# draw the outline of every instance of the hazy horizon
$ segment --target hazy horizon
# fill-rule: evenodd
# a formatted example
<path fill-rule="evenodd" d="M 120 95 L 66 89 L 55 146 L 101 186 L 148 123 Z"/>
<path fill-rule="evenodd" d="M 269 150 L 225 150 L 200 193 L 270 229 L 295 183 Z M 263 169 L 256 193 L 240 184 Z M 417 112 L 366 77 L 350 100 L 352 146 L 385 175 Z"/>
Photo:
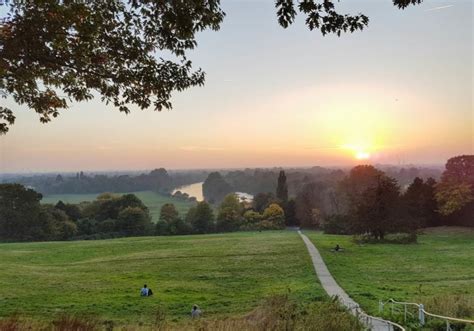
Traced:
<path fill-rule="evenodd" d="M 357 165 L 371 164 L 372 165 L 379 168 L 404 168 L 406 169 L 411 167 L 429 169 L 444 169 L 446 163 L 432 164 L 380 164 L 361 161 L 348 165 L 329 165 L 323 166 L 315 164 L 313 165 L 291 166 L 281 166 L 277 165 L 271 166 L 235 167 L 217 167 L 195 168 L 165 168 L 169 173 L 170 172 L 182 172 L 213 171 L 232 171 L 250 169 L 269 169 L 267 170 L 278 169 L 290 170 L 299 169 L 310 169 L 314 167 L 319 167 L 327 169 L 342 170 L 348 170 Z M 31 171 L 5 172 L 0 174 L 1 175 L 10 175 L 45 174 L 75 174 L 82 171 L 86 174 L 97 174 L 102 173 L 106 174 L 135 173 L 144 173 L 149 172 L 155 169 L 164 168 L 164 167 L 158 165 L 155 167 L 148 168 L 126 169 L 82 169 L 70 170 L 54 169 L 46 171 Z"/>
<path fill-rule="evenodd" d="M 198 48 L 189 54 L 195 69 L 201 68 L 207 73 L 205 86 L 174 94 L 172 101 L 174 110 L 161 112 L 141 111 L 132 105 L 132 114 L 126 115 L 100 102 L 97 96 L 92 102 L 76 103 L 49 124 L 40 124 L 37 114 L 8 100 L 1 103 L 17 111 L 17 121 L 8 134 L 0 138 L 0 172 L 5 173 L 88 171 L 132 171 L 163 167 L 169 169 L 206 169 L 276 167 L 349 166 L 361 163 L 404 165 L 442 165 L 451 156 L 474 153 L 472 2 L 464 0 L 428 1 L 404 10 L 397 10 L 390 1 L 369 1 L 336 3 L 342 12 L 355 13 L 362 12 L 371 18 L 367 30 L 338 37 L 332 36 L 322 37 L 318 31 L 308 31 L 301 18 L 287 30 L 278 26 L 273 1 L 226 1 L 221 4 L 227 15 L 219 31 L 206 31 L 198 35 Z"/>

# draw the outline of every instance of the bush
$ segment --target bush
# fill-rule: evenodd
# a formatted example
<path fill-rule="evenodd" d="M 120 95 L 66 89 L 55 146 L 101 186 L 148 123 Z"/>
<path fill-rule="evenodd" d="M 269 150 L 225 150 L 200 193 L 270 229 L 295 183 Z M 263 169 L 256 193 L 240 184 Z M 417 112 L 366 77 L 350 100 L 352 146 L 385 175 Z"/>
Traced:
<path fill-rule="evenodd" d="M 301 304 L 295 299 L 291 298 L 287 295 L 278 295 L 267 298 L 258 308 L 245 316 L 230 317 L 217 319 L 199 319 L 173 324 L 169 323 L 166 317 L 166 311 L 164 307 L 158 306 L 153 315 L 150 316 L 146 326 L 141 324 L 124 326 L 121 330 L 181 330 L 212 331 L 216 330 L 225 331 L 235 330 L 258 331 L 265 330 L 270 331 L 285 331 L 289 330 L 302 331 L 360 331 L 364 329 L 356 317 L 352 315 L 336 301 L 320 301 L 309 304 Z M 102 321 L 94 317 L 86 317 L 65 314 L 59 316 L 51 322 L 37 322 L 29 324 L 15 316 L 5 319 L 0 319 L 0 331 L 42 330 L 55 331 L 81 331 L 114 330 L 114 322 L 109 320 Z"/>
<path fill-rule="evenodd" d="M 283 209 L 277 204 L 276 203 L 272 203 L 271 205 L 264 210 L 262 217 L 263 220 L 260 224 L 260 226 L 267 227 L 266 223 L 262 225 L 262 223 L 267 222 L 271 223 L 272 225 L 272 229 L 280 229 L 284 228 L 285 225 L 284 220 L 285 222 L 285 217 Z"/>
<path fill-rule="evenodd" d="M 427 298 L 420 299 L 420 301 L 424 303 L 425 309 L 426 311 L 441 315 L 454 317 L 461 318 L 469 318 L 474 316 L 474 299 L 472 296 L 464 295 L 443 295 L 442 297 L 438 296 Z"/>
<path fill-rule="evenodd" d="M 330 215 L 324 219 L 321 225 L 324 232 L 324 233 L 329 234 L 336 234 L 343 235 L 350 234 L 350 222 L 348 217 L 343 215 Z"/>
<path fill-rule="evenodd" d="M 112 219 L 108 219 L 98 223 L 97 226 L 98 231 L 104 233 L 115 232 L 113 231 L 117 228 L 116 221 Z"/>
<path fill-rule="evenodd" d="M 417 243 L 417 234 L 414 232 L 410 233 L 400 233 L 390 234 L 386 235 L 383 239 L 376 238 L 367 234 L 361 235 L 353 235 L 353 241 L 358 244 L 362 244 L 366 243 L 371 244 L 381 243 L 398 244 L 412 244 Z"/>
<path fill-rule="evenodd" d="M 15 315 L 4 319 L 0 319 L 0 330 L 3 331 L 17 331 L 26 330 L 24 323 L 18 316 Z"/>
<path fill-rule="evenodd" d="M 271 221 L 267 220 L 264 220 L 256 224 L 256 229 L 259 230 L 279 230 L 283 227 L 281 225 Z"/>
<path fill-rule="evenodd" d="M 258 224 L 261 220 L 263 216 L 259 213 L 253 210 L 249 210 L 244 213 L 243 218 L 243 223 L 240 228 L 242 230 L 255 230 L 258 228 Z"/>
<path fill-rule="evenodd" d="M 52 323 L 54 331 L 94 331 L 99 329 L 99 324 L 97 319 L 89 317 L 81 317 L 73 315 L 62 315 L 56 319 Z"/>
<path fill-rule="evenodd" d="M 208 331 L 215 330 L 226 331 L 231 330 L 262 331 L 285 331 L 289 330 L 302 331 L 358 331 L 364 329 L 356 317 L 353 316 L 336 301 L 330 302 L 315 302 L 311 304 L 303 305 L 285 295 L 276 295 L 265 300 L 262 305 L 246 316 L 239 318 L 229 318 L 217 320 L 197 320 L 183 326 L 183 330 L 191 330 Z"/>

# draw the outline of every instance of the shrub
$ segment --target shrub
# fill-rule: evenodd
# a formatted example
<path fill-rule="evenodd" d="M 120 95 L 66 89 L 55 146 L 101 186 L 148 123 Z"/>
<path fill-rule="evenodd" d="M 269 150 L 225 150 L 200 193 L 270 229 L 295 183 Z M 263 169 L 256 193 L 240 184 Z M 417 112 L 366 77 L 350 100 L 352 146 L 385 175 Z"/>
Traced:
<path fill-rule="evenodd" d="M 282 226 L 271 221 L 267 220 L 263 220 L 256 225 L 256 229 L 259 230 L 278 230 L 282 228 Z"/>
<path fill-rule="evenodd" d="M 350 222 L 348 217 L 343 215 L 330 215 L 324 219 L 321 225 L 324 232 L 324 233 L 329 234 L 339 234 L 343 235 L 351 233 L 350 232 Z"/>
<path fill-rule="evenodd" d="M 242 230 L 253 230 L 257 229 L 257 224 L 261 221 L 262 217 L 260 213 L 253 210 L 249 210 L 244 213 L 243 218 L 244 219 L 243 223 L 240 228 Z"/>
<path fill-rule="evenodd" d="M 158 306 L 155 312 L 145 324 L 122 326 L 120 330 L 138 331 L 143 330 L 166 330 L 225 331 L 237 330 L 254 331 L 285 331 L 289 330 L 300 331 L 360 331 L 364 329 L 356 317 L 352 315 L 335 300 L 331 301 L 319 301 L 308 304 L 302 304 L 287 295 L 276 295 L 266 299 L 259 307 L 245 316 L 232 317 L 215 319 L 203 319 L 191 320 L 187 322 L 174 324 L 169 323 L 166 318 L 166 311 L 162 306 Z M 53 331 L 83 331 L 114 330 L 114 321 L 107 320 L 101 321 L 95 318 L 64 314 L 59 316 L 51 322 L 36 322 L 30 325 L 15 316 L 0 321 L 0 331 L 44 330 Z"/>
<path fill-rule="evenodd" d="M 428 298 L 424 298 L 419 301 L 424 302 L 425 309 L 429 312 L 446 316 L 450 316 L 460 318 L 468 318 L 474 316 L 474 299 L 472 296 L 462 295 L 443 295 L 442 297 L 438 296 Z"/>
<path fill-rule="evenodd" d="M 353 241 L 358 244 L 368 243 L 369 244 L 383 243 L 396 244 L 410 244 L 417 243 L 417 235 L 414 231 L 410 233 L 398 233 L 386 235 L 383 239 L 376 238 L 372 236 L 367 234 L 359 235 L 353 235 Z"/>
<path fill-rule="evenodd" d="M 269 298 L 259 307 L 249 314 L 241 318 L 231 318 L 216 320 L 204 320 L 194 321 L 189 325 L 184 325 L 183 330 L 191 330 L 208 331 L 215 330 L 226 331 L 235 330 L 258 331 L 285 331 L 289 330 L 302 331 L 358 331 L 364 329 L 356 317 L 353 316 L 336 301 L 330 302 L 317 302 L 307 305 L 298 304 L 296 300 L 290 298 L 286 295 L 277 295 Z"/>
<path fill-rule="evenodd" d="M 113 231 L 117 228 L 116 221 L 112 219 L 107 219 L 103 221 L 98 223 L 97 226 L 97 230 L 98 228 L 99 232 L 106 233 L 115 232 Z"/>
<path fill-rule="evenodd" d="M 10 317 L 3 319 L 0 320 L 0 330 L 3 331 L 19 331 L 24 329 L 23 324 L 23 322 L 18 318 L 19 317 L 15 315 Z"/>
<path fill-rule="evenodd" d="M 60 316 L 56 319 L 52 321 L 53 331 L 94 331 L 99 329 L 99 323 L 97 319 L 89 317 L 82 317 L 74 315 L 67 315 L 65 314 Z"/>
<path fill-rule="evenodd" d="M 274 227 L 272 228 L 280 229 L 284 227 L 284 225 L 285 217 L 283 209 L 277 204 L 273 203 L 271 205 L 264 210 L 262 217 L 263 221 L 260 223 L 262 223 L 266 221 L 272 223 Z"/>

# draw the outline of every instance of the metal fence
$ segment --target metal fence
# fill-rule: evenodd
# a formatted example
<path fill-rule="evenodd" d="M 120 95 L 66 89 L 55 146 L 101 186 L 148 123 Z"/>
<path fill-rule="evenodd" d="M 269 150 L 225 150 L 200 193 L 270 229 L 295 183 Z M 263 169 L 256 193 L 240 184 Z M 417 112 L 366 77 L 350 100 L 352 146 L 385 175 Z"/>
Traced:
<path fill-rule="evenodd" d="M 375 329 L 376 330 L 380 331 L 384 330 L 389 331 L 397 330 L 406 331 L 404 327 L 397 323 L 378 317 L 366 314 L 367 313 L 363 312 L 359 305 L 354 305 L 353 303 L 344 301 L 340 299 L 345 306 L 356 316 L 357 316 L 360 321 L 371 330 Z"/>
<path fill-rule="evenodd" d="M 444 320 L 446 323 L 446 331 L 453 331 L 450 325 L 454 322 L 468 324 L 474 324 L 474 320 L 463 319 L 445 316 L 440 315 L 431 313 L 426 311 L 423 304 L 408 302 L 403 302 L 397 301 L 393 299 L 389 299 L 387 302 L 379 301 L 379 310 L 382 314 L 386 305 L 390 305 L 391 312 L 392 314 L 399 313 L 403 313 L 404 319 L 405 324 L 409 318 L 414 319 L 418 319 L 419 325 L 423 327 L 426 323 L 426 316 L 430 317 Z M 415 307 L 416 311 L 414 312 L 409 310 L 411 307 Z M 399 306 L 403 306 L 403 312 L 397 307 Z"/>

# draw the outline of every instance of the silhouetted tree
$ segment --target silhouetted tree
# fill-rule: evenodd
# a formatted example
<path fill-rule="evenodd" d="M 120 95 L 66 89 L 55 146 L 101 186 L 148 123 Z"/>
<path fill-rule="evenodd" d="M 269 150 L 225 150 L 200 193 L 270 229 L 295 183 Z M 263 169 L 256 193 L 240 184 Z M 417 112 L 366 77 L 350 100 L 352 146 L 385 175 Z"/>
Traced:
<path fill-rule="evenodd" d="M 434 179 L 430 178 L 425 182 L 422 178 L 416 177 L 413 182 L 402 196 L 403 202 L 403 207 L 406 213 L 405 217 L 408 217 L 408 226 L 414 228 L 426 226 L 433 226 L 438 224 L 437 204 L 435 198 L 435 189 L 436 183 Z"/>
<path fill-rule="evenodd" d="M 466 211 L 474 210 L 474 155 L 463 155 L 449 159 L 446 164 L 446 170 L 443 172 L 441 180 L 436 190 L 436 197 L 438 204 L 440 213 L 447 216 L 457 213 L 460 217 Z"/>
<path fill-rule="evenodd" d="M 156 225 L 156 233 L 159 235 L 168 235 L 187 234 L 191 232 L 191 228 L 189 224 L 179 217 L 179 213 L 174 205 L 175 204 L 167 203 L 161 207 L 160 214 L 160 218 Z"/>
<path fill-rule="evenodd" d="M 73 204 L 65 204 L 60 200 L 55 206 L 55 208 L 64 211 L 70 220 L 71 219 L 72 221 L 76 221 L 82 218 L 82 213 L 80 209 L 77 205 Z"/>
<path fill-rule="evenodd" d="M 42 228 L 42 233 L 35 238 L 35 240 L 66 240 L 71 238 L 76 235 L 78 231 L 75 223 L 71 221 L 65 212 L 61 210 L 56 208 L 52 205 L 45 204 L 47 205 L 41 205 L 41 210 L 40 214 L 38 218 Z"/>
<path fill-rule="evenodd" d="M 150 172 L 149 176 L 151 180 L 152 184 L 152 189 L 156 191 L 164 193 L 170 191 L 172 187 L 172 180 L 165 168 L 160 168 L 154 170 Z"/>
<path fill-rule="evenodd" d="M 179 217 L 179 214 L 174 204 L 170 203 L 166 203 L 161 207 L 160 212 L 160 221 L 163 221 L 168 223 L 173 221 L 174 220 Z"/>
<path fill-rule="evenodd" d="M 193 232 L 201 234 L 213 232 L 214 228 L 214 216 L 213 211 L 210 205 L 205 201 L 201 201 L 194 207 L 190 208 L 187 214 L 186 219 L 192 226 Z"/>
<path fill-rule="evenodd" d="M 119 212 L 117 220 L 117 230 L 127 235 L 141 235 L 150 234 L 151 228 L 152 227 L 151 218 L 147 210 L 137 207 L 126 207 Z"/>
<path fill-rule="evenodd" d="M 40 208 L 40 202 L 42 195 L 19 184 L 0 184 L 0 239 L 5 240 L 17 240 L 21 241 L 28 240 L 38 240 L 39 237 L 44 237 L 46 230 L 39 220 Z"/>
<path fill-rule="evenodd" d="M 295 202 L 296 212 L 296 216 L 300 222 L 301 227 L 316 228 L 320 226 L 320 221 L 322 216 L 324 193 L 326 189 L 326 184 L 319 182 L 310 182 L 312 183 L 305 184 L 299 193 L 297 194 Z"/>
<path fill-rule="evenodd" d="M 231 186 L 226 182 L 219 172 L 211 172 L 204 182 L 202 187 L 204 198 L 211 203 L 220 203 L 224 198 L 226 196 L 233 191 Z"/>
<path fill-rule="evenodd" d="M 299 225 L 299 221 L 296 215 L 296 203 L 295 199 L 289 199 L 287 203 L 284 211 L 285 213 L 285 224 L 288 226 L 297 226 Z"/>
<path fill-rule="evenodd" d="M 342 183 L 348 197 L 349 204 L 348 215 L 350 218 L 352 231 L 361 234 L 368 234 L 377 239 L 383 239 L 387 233 L 394 232 L 405 232 L 409 230 L 400 220 L 399 214 L 400 206 L 399 202 L 400 190 L 395 179 L 387 176 L 381 171 L 371 166 L 357 166 L 350 171 L 349 175 Z"/>
<path fill-rule="evenodd" d="M 445 221 L 448 225 L 452 224 L 461 225 L 474 226 L 474 200 L 474 155 L 461 155 L 449 159 L 446 164 L 446 168 L 442 175 L 440 183 L 436 187 L 436 192 L 435 194 L 438 205 L 438 209 L 441 214 L 446 216 Z"/>
<path fill-rule="evenodd" d="M 266 207 L 267 208 L 271 203 L 273 203 L 277 201 L 275 197 L 272 193 L 268 192 L 270 193 L 259 193 L 255 195 L 253 200 L 252 203 L 253 207 L 257 212 L 262 213 Z"/>
<path fill-rule="evenodd" d="M 288 200 L 288 187 L 286 181 L 286 177 L 285 173 L 282 169 L 279 174 L 276 192 L 276 197 L 281 201 L 284 206 Z"/>

